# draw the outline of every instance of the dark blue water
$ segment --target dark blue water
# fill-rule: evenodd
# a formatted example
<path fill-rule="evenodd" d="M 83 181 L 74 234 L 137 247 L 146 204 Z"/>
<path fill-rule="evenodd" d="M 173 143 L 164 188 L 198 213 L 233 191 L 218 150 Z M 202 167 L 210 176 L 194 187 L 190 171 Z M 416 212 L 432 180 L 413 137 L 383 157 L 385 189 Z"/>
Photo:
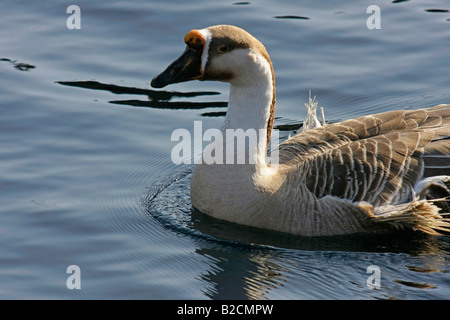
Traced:
<path fill-rule="evenodd" d="M 221 126 L 229 89 L 222 83 L 191 82 L 171 86 L 164 92 L 150 90 L 149 81 L 182 52 L 184 35 L 190 30 L 217 24 L 233 24 L 248 30 L 265 44 L 273 61 L 277 78 L 278 101 L 275 125 L 287 136 L 306 117 L 305 106 L 310 88 L 325 111 L 327 120 L 336 121 L 370 113 L 400 108 L 414 109 L 450 102 L 450 4 L 444 1 L 376 1 L 381 10 L 381 29 L 370 30 L 366 26 L 368 1 L 301 1 L 220 1 L 114 1 L 76 1 L 81 10 L 81 29 L 67 29 L 69 1 L 1 1 L 0 10 L 0 299 L 443 299 L 450 298 L 450 238 L 411 235 L 375 237 L 361 236 L 303 239 L 214 221 L 191 209 L 189 195 L 190 166 L 176 166 L 171 161 L 171 133 L 178 128 L 192 129 L 194 120 L 202 120 L 204 129 Z M 81 289 L 67 289 L 69 265 L 79 265 Z M 379 289 L 369 289 L 367 268 L 372 265 L 379 266 L 381 281 Z"/>

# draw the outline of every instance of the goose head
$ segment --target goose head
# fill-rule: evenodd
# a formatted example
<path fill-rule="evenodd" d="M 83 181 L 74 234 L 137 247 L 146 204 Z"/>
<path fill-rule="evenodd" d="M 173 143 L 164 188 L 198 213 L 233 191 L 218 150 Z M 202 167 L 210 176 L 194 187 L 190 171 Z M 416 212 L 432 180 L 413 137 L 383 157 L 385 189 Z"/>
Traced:
<path fill-rule="evenodd" d="M 263 44 L 250 34 L 244 30 L 235 26 L 225 25 L 219 25 L 199 30 L 193 30 L 186 34 L 184 40 L 186 44 L 186 48 L 180 57 L 171 64 L 161 73 L 152 80 L 151 86 L 155 88 L 162 88 L 170 84 L 194 80 L 199 80 L 222 81 L 244 85 L 246 82 L 255 80 L 255 74 L 265 67 L 273 79 L 273 71 L 271 62 L 268 54 Z"/>
<path fill-rule="evenodd" d="M 170 84 L 194 80 L 209 81 L 222 81 L 230 83 L 231 89 L 226 122 L 232 122 L 231 118 L 250 117 L 255 114 L 260 115 L 262 120 L 252 127 L 267 129 L 266 150 L 270 141 L 274 120 L 276 97 L 274 70 L 267 50 L 262 43 L 245 30 L 231 25 L 218 25 L 199 30 L 193 30 L 187 33 L 184 39 L 186 47 L 182 55 L 151 81 L 151 86 L 155 88 L 162 88 Z M 245 110 L 247 106 L 256 106 L 256 110 Z M 240 126 L 236 126 L 242 128 L 246 125 Z"/>

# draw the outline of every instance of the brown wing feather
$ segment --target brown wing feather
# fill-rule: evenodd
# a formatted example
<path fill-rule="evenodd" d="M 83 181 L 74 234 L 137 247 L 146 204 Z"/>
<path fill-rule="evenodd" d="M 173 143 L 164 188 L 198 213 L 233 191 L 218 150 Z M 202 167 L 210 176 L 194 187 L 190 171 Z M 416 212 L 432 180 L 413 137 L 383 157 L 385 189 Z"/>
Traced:
<path fill-rule="evenodd" d="M 367 116 L 328 125 L 303 132 L 282 143 L 280 147 L 280 162 L 286 164 L 295 162 L 303 167 L 305 183 L 308 189 L 318 197 L 332 195 L 356 201 L 366 201 L 376 205 L 398 203 L 411 199 L 413 186 L 433 168 L 448 168 L 438 174 L 450 174 L 450 105 L 441 105 L 432 108 L 410 111 L 393 111 Z"/>

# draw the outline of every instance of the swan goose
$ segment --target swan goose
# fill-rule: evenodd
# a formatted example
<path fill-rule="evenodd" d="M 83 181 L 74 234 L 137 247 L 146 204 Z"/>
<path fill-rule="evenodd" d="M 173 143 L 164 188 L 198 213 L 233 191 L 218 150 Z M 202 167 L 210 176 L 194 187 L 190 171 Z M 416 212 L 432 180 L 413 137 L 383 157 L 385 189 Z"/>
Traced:
<path fill-rule="evenodd" d="M 226 81 L 231 85 L 227 113 L 221 130 L 224 134 L 227 129 L 266 129 L 266 138 L 258 140 L 257 146 L 245 148 L 245 156 L 256 161 L 240 164 L 200 163 L 196 165 L 191 182 L 191 200 L 194 207 L 204 213 L 217 218 L 245 225 L 304 236 L 317 236 L 384 232 L 395 229 L 420 231 L 429 234 L 439 234 L 450 231 L 450 221 L 440 209 L 450 207 L 445 198 L 450 196 L 450 105 L 439 105 L 431 108 L 411 111 L 399 110 L 370 115 L 323 126 L 313 117 L 309 127 L 278 145 L 279 165 L 273 166 L 265 160 L 274 122 L 275 100 L 275 78 L 272 63 L 263 44 L 247 32 L 235 26 L 219 25 L 189 32 L 185 37 L 186 49 L 182 55 L 151 81 L 152 87 L 161 88 L 169 84 L 192 80 Z M 438 173 L 432 171 L 442 166 Z"/>

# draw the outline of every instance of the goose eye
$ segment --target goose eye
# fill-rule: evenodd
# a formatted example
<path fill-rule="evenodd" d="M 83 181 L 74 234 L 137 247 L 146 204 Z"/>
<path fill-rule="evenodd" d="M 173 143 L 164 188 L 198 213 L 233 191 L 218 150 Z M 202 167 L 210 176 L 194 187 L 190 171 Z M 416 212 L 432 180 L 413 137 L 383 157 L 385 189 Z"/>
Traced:
<path fill-rule="evenodd" d="M 227 45 L 223 45 L 219 47 L 218 46 L 218 51 L 221 53 L 225 53 L 229 51 L 229 46 Z"/>

